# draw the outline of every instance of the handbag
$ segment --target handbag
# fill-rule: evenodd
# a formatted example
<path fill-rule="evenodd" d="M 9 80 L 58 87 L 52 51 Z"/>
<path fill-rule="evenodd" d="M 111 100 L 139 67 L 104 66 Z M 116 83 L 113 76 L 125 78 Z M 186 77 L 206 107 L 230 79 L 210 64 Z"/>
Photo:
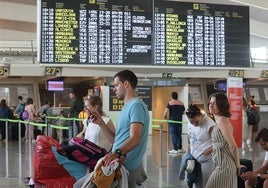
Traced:
<path fill-rule="evenodd" d="M 89 166 L 87 167 L 93 168 L 96 164 L 99 159 L 103 157 L 108 153 L 105 149 L 86 139 L 75 137 L 71 139 L 67 145 L 62 144 L 57 150 L 60 154 L 67 156 L 70 160 L 73 160 L 78 162 L 87 164 Z"/>
<path fill-rule="evenodd" d="M 147 180 L 147 175 L 145 171 L 143 166 L 141 166 L 141 169 L 140 167 L 139 171 L 136 181 L 137 185 L 141 185 L 144 181 L 145 183 L 146 178 Z"/>
<path fill-rule="evenodd" d="M 188 161 L 187 159 L 186 172 L 188 173 L 192 173 L 195 167 L 195 159 L 189 159 Z"/>

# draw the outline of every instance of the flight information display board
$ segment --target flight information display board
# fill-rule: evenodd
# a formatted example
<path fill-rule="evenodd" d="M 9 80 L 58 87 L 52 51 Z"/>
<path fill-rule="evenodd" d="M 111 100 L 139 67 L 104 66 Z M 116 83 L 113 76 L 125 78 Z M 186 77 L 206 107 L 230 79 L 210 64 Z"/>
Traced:
<path fill-rule="evenodd" d="M 172 65 L 195 66 L 240 67 L 250 67 L 249 25 L 249 8 L 245 6 L 219 5 L 213 4 L 196 3 L 182 2 L 159 0 L 155 0 L 154 6 L 154 28 L 155 40 L 154 44 L 155 54 L 155 65 Z"/>
<path fill-rule="evenodd" d="M 249 7 L 243 6 L 225 5 L 185 2 L 158 0 L 140 0 L 134 1 L 120 0 L 39 0 L 40 4 L 40 53 L 39 58 L 40 63 L 71 64 L 94 64 L 103 65 L 107 64 L 124 65 L 153 65 L 188 66 L 227 67 L 250 67 L 249 20 Z"/>
<path fill-rule="evenodd" d="M 151 55 L 152 27 L 152 0 L 142 0 L 132 1 L 124 0 L 41 0 L 41 15 L 40 46 L 41 50 L 40 55 L 40 63 L 81 64 L 144 64 L 152 65 Z"/>

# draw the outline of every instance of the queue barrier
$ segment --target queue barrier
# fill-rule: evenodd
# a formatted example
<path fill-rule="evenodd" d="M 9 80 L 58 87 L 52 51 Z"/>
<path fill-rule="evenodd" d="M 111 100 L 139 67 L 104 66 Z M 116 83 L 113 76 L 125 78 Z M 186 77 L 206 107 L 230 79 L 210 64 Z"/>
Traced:
<path fill-rule="evenodd" d="M 66 127 L 62 126 L 54 125 L 50 123 L 48 123 L 48 119 L 59 119 L 67 121 L 73 121 L 73 125 L 75 125 L 75 121 L 82 121 L 82 119 L 76 118 L 66 118 L 59 116 L 47 116 L 45 120 L 45 122 L 34 122 L 17 119 L 6 119 L 0 118 L 0 121 L 4 121 L 5 123 L 6 140 L 5 147 L 6 162 L 6 166 L 5 173 L 6 171 L 5 177 L 8 178 L 9 176 L 9 163 L 8 161 L 9 157 L 8 148 L 9 136 L 8 131 L 9 123 L 18 123 L 18 146 L 19 166 L 18 173 L 19 178 L 22 178 L 22 150 L 21 143 L 22 145 L 21 138 L 21 124 L 24 123 L 28 125 L 39 127 L 47 127 L 47 136 L 49 132 L 49 128 L 59 129 L 64 130 L 69 130 L 69 126 Z M 32 146 L 32 142 L 30 138 L 28 143 L 29 159 L 29 174 L 25 176 L 32 177 L 33 173 L 32 172 Z M 32 129 L 28 129 L 28 133 L 30 136 L 30 130 Z M 74 127 L 76 126 L 71 126 Z"/>
<path fill-rule="evenodd" d="M 158 124 L 160 125 L 152 125 L 152 128 L 159 128 L 160 130 L 160 136 L 159 140 L 160 144 L 160 152 L 159 157 L 160 155 L 159 165 L 160 169 L 162 166 L 162 155 L 163 151 L 162 153 L 163 148 L 162 150 L 163 136 L 163 124 Z M 172 123 L 181 123 L 183 125 L 188 124 L 188 122 L 182 121 L 178 121 L 163 119 L 152 119 L 152 122 L 167 123 L 171 122 Z M 167 151 L 169 148 L 169 129 L 167 126 L 168 131 L 167 142 Z M 167 152 L 168 154 L 168 151 Z"/>
<path fill-rule="evenodd" d="M 8 154 L 8 136 L 9 136 L 8 132 L 8 128 L 9 122 L 14 123 L 18 123 L 18 137 L 19 143 L 18 141 L 19 147 L 19 152 L 18 150 L 19 156 L 19 178 L 23 177 L 22 176 L 21 171 L 22 173 L 22 160 L 21 156 L 22 152 L 21 143 L 21 123 L 27 123 L 28 125 L 40 127 L 47 127 L 47 135 L 49 135 L 49 133 L 48 129 L 51 128 L 62 130 L 69 130 L 71 126 L 64 126 L 54 125 L 50 123 L 48 123 L 48 120 L 55 120 L 73 121 L 73 125 L 72 127 L 74 133 L 74 126 L 76 121 L 81 121 L 84 119 L 74 118 L 67 118 L 59 116 L 47 116 L 45 120 L 45 122 L 34 122 L 16 119 L 6 119 L 0 118 L 0 121 L 5 121 L 6 135 L 6 142 L 5 146 L 6 152 L 6 159 L 9 159 Z M 160 130 L 160 140 L 159 138 L 160 146 L 160 157 L 159 166 L 161 169 L 162 165 L 162 155 L 163 131 L 163 124 L 158 124 L 160 125 L 152 125 L 152 128 L 159 128 Z M 169 123 L 167 122 L 178 123 L 187 124 L 187 122 L 179 121 L 175 121 L 163 119 L 152 119 L 152 122 Z M 31 140 L 29 140 L 29 161 L 32 161 L 32 149 Z M 33 163 L 29 162 L 29 172 L 28 176 L 30 177 L 33 175 L 32 172 L 32 164 Z M 8 178 L 9 170 L 8 162 L 6 162 L 6 178 Z M 30 130 L 29 128 L 29 132 L 30 134 Z"/>
<path fill-rule="evenodd" d="M 83 119 L 77 118 L 67 118 L 59 116 L 47 116 L 44 122 L 37 122 L 24 120 L 16 119 L 10 119 L 4 118 L 6 119 L 0 118 L 0 121 L 5 121 L 6 123 L 6 136 L 8 139 L 8 128 L 7 130 L 8 122 L 9 122 L 21 124 L 22 123 L 26 123 L 26 124 L 38 127 L 46 127 L 50 126 L 51 128 L 63 130 L 69 130 L 70 128 L 66 126 L 53 125 L 52 123 L 48 123 L 48 121 L 49 119 L 54 120 L 52 119 L 68 121 L 73 121 L 73 128 L 74 126 L 76 121 L 83 121 Z M 47 134 L 48 136 L 48 131 Z M 20 126 L 19 127 L 20 129 Z"/>
<path fill-rule="evenodd" d="M 160 130 L 160 136 L 159 143 L 160 141 L 159 145 L 160 143 L 160 148 L 159 157 L 160 155 L 159 160 L 159 166 L 161 169 L 162 165 L 162 152 L 163 154 L 162 149 L 163 151 L 162 147 L 162 143 L 163 137 L 162 139 L 163 135 L 163 125 L 161 124 L 157 125 L 152 125 L 152 128 L 159 128 Z"/>

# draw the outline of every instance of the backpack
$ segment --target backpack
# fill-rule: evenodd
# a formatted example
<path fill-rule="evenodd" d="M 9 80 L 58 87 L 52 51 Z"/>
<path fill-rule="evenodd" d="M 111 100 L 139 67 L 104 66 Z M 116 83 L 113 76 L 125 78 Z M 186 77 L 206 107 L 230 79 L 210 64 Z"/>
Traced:
<path fill-rule="evenodd" d="M 46 120 L 47 112 L 47 110 L 51 107 L 46 108 L 44 111 L 43 109 L 43 113 L 41 114 L 41 118 L 44 122 Z"/>
<path fill-rule="evenodd" d="M 84 104 L 83 100 L 79 99 L 77 99 L 75 105 L 74 110 L 76 111 L 74 112 L 80 113 L 84 108 Z"/>
<path fill-rule="evenodd" d="M 20 103 L 20 104 L 22 107 L 22 108 L 19 115 L 19 119 L 21 119 L 22 121 L 23 117 L 22 119 L 23 112 L 25 109 L 25 104 L 24 103 Z"/>
<path fill-rule="evenodd" d="M 61 146 L 56 150 L 61 154 L 66 156 L 71 160 L 73 160 L 78 162 L 87 164 L 88 167 L 94 167 L 99 159 L 103 157 L 108 153 L 105 148 L 103 148 L 90 141 L 86 139 L 75 137 L 69 141 L 67 145 L 61 144 Z"/>
<path fill-rule="evenodd" d="M 246 111 L 248 119 L 247 123 L 250 125 L 255 125 L 259 123 L 260 121 L 260 116 L 258 112 L 252 108 L 248 108 Z"/>
<path fill-rule="evenodd" d="M 1 107 L 0 110 L 0 118 L 14 119 L 14 116 L 12 110 L 7 106 L 5 107 Z"/>
<path fill-rule="evenodd" d="M 29 114 L 27 110 L 25 108 L 22 113 L 20 114 L 22 114 L 22 118 L 23 120 L 27 120 L 29 118 Z"/>

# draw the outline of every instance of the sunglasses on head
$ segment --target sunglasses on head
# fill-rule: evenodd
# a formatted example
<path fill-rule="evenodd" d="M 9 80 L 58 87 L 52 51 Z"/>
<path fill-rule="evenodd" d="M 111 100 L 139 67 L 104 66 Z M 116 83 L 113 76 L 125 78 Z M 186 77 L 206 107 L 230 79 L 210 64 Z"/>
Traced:
<path fill-rule="evenodd" d="M 196 115 L 200 113 L 200 111 L 186 111 L 186 113 L 187 117 L 191 118 L 196 116 Z"/>

